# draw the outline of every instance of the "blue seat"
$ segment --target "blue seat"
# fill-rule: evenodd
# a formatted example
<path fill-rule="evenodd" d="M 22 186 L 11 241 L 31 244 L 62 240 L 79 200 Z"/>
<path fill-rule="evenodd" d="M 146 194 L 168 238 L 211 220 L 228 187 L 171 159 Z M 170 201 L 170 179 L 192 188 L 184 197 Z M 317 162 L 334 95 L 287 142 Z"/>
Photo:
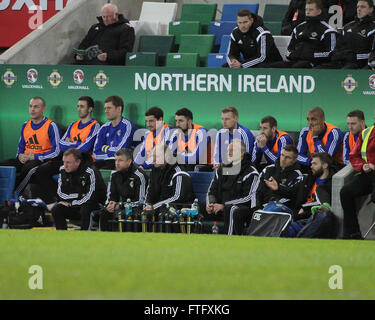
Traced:
<path fill-rule="evenodd" d="M 193 188 L 195 195 L 197 198 L 200 205 L 204 205 L 205 207 L 206 202 L 206 198 L 209 186 L 213 178 L 214 174 L 214 172 L 194 172 L 190 171 L 189 174 L 192 180 Z"/>
<path fill-rule="evenodd" d="M 237 14 L 239 10 L 243 9 L 247 9 L 251 11 L 253 13 L 257 14 L 259 9 L 259 4 L 225 4 L 223 5 L 221 21 L 237 21 Z"/>
<path fill-rule="evenodd" d="M 230 35 L 223 35 L 221 39 L 219 51 L 219 53 L 227 54 L 230 41 Z"/>
<path fill-rule="evenodd" d="M 209 34 L 214 34 L 215 36 L 215 40 L 214 45 L 216 46 L 220 46 L 223 34 L 224 35 L 230 35 L 233 29 L 237 27 L 237 25 L 236 21 L 222 21 L 218 22 L 212 21 L 209 26 Z"/>
<path fill-rule="evenodd" d="M 6 201 L 11 200 L 15 198 L 14 191 L 15 184 L 16 178 L 16 168 L 14 167 L 0 166 L 0 203 L 2 203 Z"/>
<path fill-rule="evenodd" d="M 212 68 L 221 68 L 224 63 L 226 63 L 226 54 L 219 53 L 215 53 L 213 54 L 209 54 L 208 57 L 207 63 L 207 67 Z"/>

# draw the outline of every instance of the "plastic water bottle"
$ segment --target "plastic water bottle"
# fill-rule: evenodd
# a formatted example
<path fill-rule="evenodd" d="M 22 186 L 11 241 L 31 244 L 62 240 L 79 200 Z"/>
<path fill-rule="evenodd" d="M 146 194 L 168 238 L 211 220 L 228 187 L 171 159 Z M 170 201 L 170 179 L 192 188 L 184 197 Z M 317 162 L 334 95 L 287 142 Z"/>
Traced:
<path fill-rule="evenodd" d="M 219 226 L 218 228 L 217 223 L 215 220 L 214 223 L 212 227 L 212 234 L 219 234 Z"/>
<path fill-rule="evenodd" d="M 198 199 L 196 198 L 193 203 L 191 207 L 191 215 L 196 216 L 198 214 L 199 210 L 199 208 Z"/>
<path fill-rule="evenodd" d="M 131 215 L 132 211 L 131 199 L 129 198 L 128 198 L 125 205 L 125 215 L 127 216 Z"/>

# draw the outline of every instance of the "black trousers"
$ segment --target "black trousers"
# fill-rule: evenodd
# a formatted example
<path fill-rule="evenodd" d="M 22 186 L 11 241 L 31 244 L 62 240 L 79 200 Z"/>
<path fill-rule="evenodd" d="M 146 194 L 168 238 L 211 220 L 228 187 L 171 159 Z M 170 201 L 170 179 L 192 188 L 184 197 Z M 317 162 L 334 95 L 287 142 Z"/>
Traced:
<path fill-rule="evenodd" d="M 16 167 L 16 171 L 18 174 L 16 180 L 15 187 L 15 191 L 16 191 L 18 195 L 20 195 L 29 182 L 33 182 L 38 165 L 39 167 L 42 163 L 42 161 L 38 160 L 30 160 L 28 161 L 24 164 L 20 162 L 18 158 L 14 159 L 9 159 L 2 162 L 0 162 L 0 166 L 12 166 Z"/>
<path fill-rule="evenodd" d="M 46 204 L 50 204 L 56 202 L 57 192 L 57 182 L 53 178 L 53 176 L 59 173 L 59 169 L 63 164 L 62 160 L 58 159 L 54 159 L 54 160 L 41 164 L 37 169 L 34 175 L 33 179 L 32 192 L 33 196 L 41 198 Z"/>
<path fill-rule="evenodd" d="M 237 206 L 233 205 L 231 206 L 225 206 L 224 211 L 224 232 L 230 235 L 243 235 L 244 230 L 245 228 L 245 224 L 249 224 L 251 220 L 252 215 L 252 211 L 250 207 L 241 205 Z"/>
<path fill-rule="evenodd" d="M 87 201 L 87 202 L 81 205 L 82 206 L 77 206 L 67 207 L 61 204 L 58 204 L 53 207 L 52 212 L 56 227 L 56 230 L 67 230 L 67 226 L 66 219 L 74 219 L 81 220 L 81 230 L 88 230 L 89 225 L 90 221 L 90 215 L 92 211 L 100 209 L 98 202 L 91 201 Z"/>
<path fill-rule="evenodd" d="M 368 173 L 361 173 L 355 176 L 352 181 L 345 185 L 343 187 L 340 192 L 340 198 L 344 213 L 344 237 L 360 232 L 360 229 L 357 216 L 356 209 L 356 198 L 367 195 L 372 193 L 372 201 L 375 202 L 375 173 L 372 172 Z"/>

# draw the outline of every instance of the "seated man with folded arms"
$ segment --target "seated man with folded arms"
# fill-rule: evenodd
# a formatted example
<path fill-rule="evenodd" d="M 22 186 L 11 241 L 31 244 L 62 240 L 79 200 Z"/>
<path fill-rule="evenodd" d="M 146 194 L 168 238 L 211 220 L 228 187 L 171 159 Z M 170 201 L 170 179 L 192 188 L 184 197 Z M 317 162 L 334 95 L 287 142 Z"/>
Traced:
<path fill-rule="evenodd" d="M 246 152 L 246 145 L 241 139 L 233 139 L 228 147 L 228 158 L 229 162 L 226 164 L 220 164 L 208 189 L 206 208 L 208 215 L 219 215 L 220 219 L 224 218 L 224 233 L 231 235 L 242 235 L 245 227 L 245 222 L 250 222 L 253 210 L 256 206 L 256 192 L 259 181 L 259 173 L 252 164 L 251 159 L 251 155 Z M 211 219 L 213 217 L 206 217 Z"/>
<path fill-rule="evenodd" d="M 362 131 L 366 128 L 364 115 L 363 111 L 359 110 L 354 110 L 349 112 L 346 119 L 349 131 L 345 133 L 343 141 L 343 161 L 345 165 L 350 163 L 349 159 L 349 155 Z"/>
<path fill-rule="evenodd" d="M 100 204 L 105 204 L 106 186 L 99 171 L 88 166 L 91 161 L 87 161 L 87 154 L 83 154 L 80 150 L 72 148 L 64 152 L 63 157 L 63 165 L 60 169 L 57 192 L 58 198 L 58 203 L 52 208 L 52 213 L 57 230 L 66 230 L 67 226 L 66 219 L 81 219 L 81 230 L 87 230 L 89 226 L 91 212 L 100 209 Z"/>
<path fill-rule="evenodd" d="M 121 202 L 124 204 L 129 198 L 133 205 L 142 205 L 145 201 L 146 192 L 148 181 L 148 177 L 143 170 L 134 164 L 133 159 L 133 151 L 130 149 L 121 149 L 115 153 L 115 159 L 116 171 L 112 171 L 110 179 L 107 189 L 107 197 L 105 210 L 100 214 L 100 227 L 101 231 L 111 230 L 108 225 L 108 220 L 112 218 L 115 211 L 120 209 L 119 203 Z"/>

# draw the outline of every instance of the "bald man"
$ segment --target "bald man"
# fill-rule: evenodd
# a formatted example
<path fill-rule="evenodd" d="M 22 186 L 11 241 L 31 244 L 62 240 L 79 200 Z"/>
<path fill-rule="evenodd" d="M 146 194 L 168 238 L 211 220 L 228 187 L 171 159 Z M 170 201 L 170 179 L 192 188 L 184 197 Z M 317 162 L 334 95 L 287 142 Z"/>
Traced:
<path fill-rule="evenodd" d="M 129 22 L 123 15 L 118 13 L 118 9 L 116 5 L 110 3 L 103 6 L 101 10 L 101 16 L 97 17 L 99 23 L 93 25 L 90 29 L 85 37 L 79 45 L 78 49 L 86 49 L 92 46 L 97 45 L 102 52 L 95 58 L 89 60 L 79 55 L 75 55 L 75 64 L 92 64 L 96 65 L 100 64 L 109 65 L 125 65 L 126 52 L 131 52 L 133 48 L 135 37 L 135 33 Z"/>

